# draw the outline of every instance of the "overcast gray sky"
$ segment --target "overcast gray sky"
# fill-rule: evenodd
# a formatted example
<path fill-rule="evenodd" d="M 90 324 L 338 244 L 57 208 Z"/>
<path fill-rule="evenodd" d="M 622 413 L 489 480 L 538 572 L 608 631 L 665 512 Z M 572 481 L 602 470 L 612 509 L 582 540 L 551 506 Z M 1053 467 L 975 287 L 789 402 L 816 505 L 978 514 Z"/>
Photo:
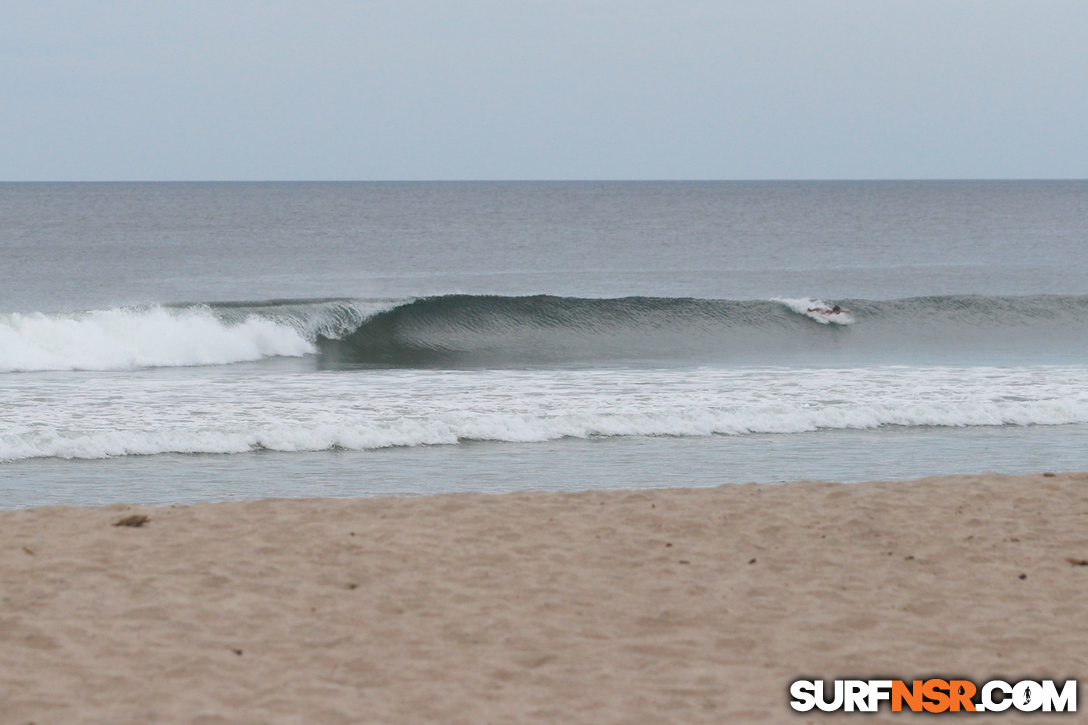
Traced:
<path fill-rule="evenodd" d="M 1088 2 L 1081 0 L 221 0 L 210 1 L 4 0 L 0 7 L 0 180 L 620 179 L 1088 178 Z"/>

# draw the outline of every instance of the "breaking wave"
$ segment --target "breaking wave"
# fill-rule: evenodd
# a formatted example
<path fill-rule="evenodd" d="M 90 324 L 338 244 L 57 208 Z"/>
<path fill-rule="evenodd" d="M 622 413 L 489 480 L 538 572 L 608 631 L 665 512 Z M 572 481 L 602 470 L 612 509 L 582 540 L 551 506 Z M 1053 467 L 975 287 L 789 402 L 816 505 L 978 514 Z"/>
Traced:
<path fill-rule="evenodd" d="M 324 365 L 428 366 L 433 367 L 574 364 L 603 360 L 683 360 L 762 364 L 790 364 L 821 361 L 875 363 L 921 358 L 939 362 L 975 350 L 983 357 L 1001 353 L 1044 362 L 1051 353 L 1082 355 L 1088 336 L 1088 296 L 993 297 L 951 296 L 884 301 L 838 300 L 845 310 L 831 315 L 825 311 L 835 303 L 812 298 L 745 301 L 640 297 L 592 299 L 540 295 L 523 297 L 449 295 L 409 300 L 293 300 L 138 307 L 70 313 L 0 314 L 0 372 L 51 370 L 125 370 L 138 368 L 230 364 L 272 357 L 317 355 Z"/>
<path fill-rule="evenodd" d="M 873 364 L 906 362 L 943 362 L 976 354 L 988 362 L 997 357 L 1045 360 L 1052 355 L 1080 354 L 1088 337 L 1088 297 L 992 297 L 946 296 L 887 301 L 841 300 L 842 313 L 828 313 L 834 303 L 812 298 L 745 301 L 634 297 L 614 299 L 588 299 L 546 296 L 516 297 L 452 295 L 409 301 L 374 315 L 349 334 L 316 340 L 321 354 L 329 363 L 430 366 L 584 363 L 599 360 L 684 360 L 746 364 Z"/>

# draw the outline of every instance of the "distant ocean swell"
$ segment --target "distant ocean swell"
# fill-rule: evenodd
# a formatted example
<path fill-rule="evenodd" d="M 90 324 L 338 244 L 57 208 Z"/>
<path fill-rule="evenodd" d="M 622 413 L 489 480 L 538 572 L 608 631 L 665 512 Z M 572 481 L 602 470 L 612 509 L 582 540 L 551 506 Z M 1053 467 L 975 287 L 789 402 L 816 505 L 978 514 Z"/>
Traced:
<path fill-rule="evenodd" d="M 950 343 L 1000 347 L 1018 339 L 1037 347 L 1088 341 L 1088 296 L 987 297 L 947 296 L 885 301 L 839 300 L 849 312 L 825 314 L 832 303 L 810 298 L 742 301 L 643 297 L 592 299 L 545 296 L 518 297 L 450 295 L 411 300 L 291 300 L 251 303 L 218 303 L 114 309 L 69 313 L 0 314 L 0 372 L 52 370 L 124 370 L 140 368 L 231 364 L 271 357 L 317 355 L 329 365 L 374 365 L 391 367 L 576 363 L 603 360 L 690 360 L 731 362 L 779 356 L 783 359 L 812 352 L 874 349 L 893 343 L 907 350 L 946 346 Z"/>

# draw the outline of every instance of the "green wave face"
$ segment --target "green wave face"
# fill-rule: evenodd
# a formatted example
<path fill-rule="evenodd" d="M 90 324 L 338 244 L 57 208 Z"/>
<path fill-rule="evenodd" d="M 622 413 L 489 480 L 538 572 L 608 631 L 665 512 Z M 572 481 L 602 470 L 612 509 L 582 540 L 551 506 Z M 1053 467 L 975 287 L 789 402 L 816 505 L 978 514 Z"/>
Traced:
<path fill-rule="evenodd" d="M 1088 297 L 994 297 L 950 296 L 881 301 L 853 300 L 754 300 L 744 301 L 641 297 L 594 299 L 541 296 L 518 297 L 450 295 L 402 302 L 364 317 L 352 328 L 346 323 L 314 337 L 326 365 L 442 366 L 587 364 L 596 361 L 673 361 L 738 364 L 915 364 L 924 362 L 990 364 L 1009 362 L 1080 362 L 1088 344 Z M 834 303 L 846 310 L 840 315 L 820 314 Z"/>

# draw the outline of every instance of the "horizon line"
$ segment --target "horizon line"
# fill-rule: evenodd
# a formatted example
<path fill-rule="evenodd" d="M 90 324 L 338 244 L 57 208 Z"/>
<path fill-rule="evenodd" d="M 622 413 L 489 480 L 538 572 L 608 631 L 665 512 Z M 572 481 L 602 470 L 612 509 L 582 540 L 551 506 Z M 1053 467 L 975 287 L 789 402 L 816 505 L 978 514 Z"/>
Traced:
<path fill-rule="evenodd" d="M 0 184 L 182 184 L 231 184 L 246 183 L 250 184 L 361 183 L 409 184 L 444 183 L 485 184 L 504 183 L 733 183 L 874 183 L 963 182 L 1081 182 L 1088 181 L 1088 177 L 868 177 L 846 178 L 828 177 L 824 178 L 751 178 L 743 179 L 677 178 L 643 179 L 604 178 L 596 179 L 507 179 L 501 178 L 487 179 L 275 179 L 76 179 L 0 180 Z"/>

